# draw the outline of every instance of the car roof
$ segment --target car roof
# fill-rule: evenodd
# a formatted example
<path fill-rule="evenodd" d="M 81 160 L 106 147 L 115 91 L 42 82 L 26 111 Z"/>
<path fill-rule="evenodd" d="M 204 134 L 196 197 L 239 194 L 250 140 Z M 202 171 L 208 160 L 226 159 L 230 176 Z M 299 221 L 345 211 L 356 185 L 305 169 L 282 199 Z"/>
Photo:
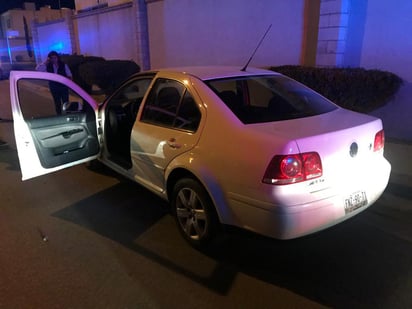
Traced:
<path fill-rule="evenodd" d="M 188 66 L 186 67 L 164 68 L 153 71 L 160 72 L 164 72 L 179 73 L 188 74 L 196 77 L 202 80 L 207 80 L 224 78 L 244 76 L 274 74 L 279 74 L 275 72 L 268 70 L 251 67 L 242 72 L 240 65 L 239 67 L 231 66 Z"/>

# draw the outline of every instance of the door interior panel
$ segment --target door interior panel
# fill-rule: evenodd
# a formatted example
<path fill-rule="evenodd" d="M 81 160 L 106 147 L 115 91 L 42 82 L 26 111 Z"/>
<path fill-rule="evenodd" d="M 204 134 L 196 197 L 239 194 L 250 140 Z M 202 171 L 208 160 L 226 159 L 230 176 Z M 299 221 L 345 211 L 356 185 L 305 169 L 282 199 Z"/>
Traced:
<path fill-rule="evenodd" d="M 96 124 L 94 118 L 90 121 L 87 121 L 88 118 L 86 113 L 78 113 L 74 115 L 68 115 L 56 116 L 48 118 L 39 118 L 26 121 L 31 131 L 32 135 L 39 157 L 41 163 L 44 168 L 50 168 L 81 159 L 97 154 L 99 150 L 99 146 L 96 131 Z"/>
<path fill-rule="evenodd" d="M 94 109 L 79 95 L 74 91 L 63 84 L 59 84 L 61 88 L 67 87 L 69 102 L 61 102 L 62 106 L 62 113 L 57 113 L 55 106 L 57 104 L 53 98 L 51 85 L 57 84 L 57 82 L 50 82 L 46 79 L 23 78 L 19 80 L 17 86 L 20 106 L 22 115 L 30 130 L 42 168 L 51 168 L 90 157 L 99 153 L 99 148 L 98 137 L 96 126 L 96 118 Z M 77 107 L 73 110 L 69 109 L 63 109 L 65 104 Z"/>

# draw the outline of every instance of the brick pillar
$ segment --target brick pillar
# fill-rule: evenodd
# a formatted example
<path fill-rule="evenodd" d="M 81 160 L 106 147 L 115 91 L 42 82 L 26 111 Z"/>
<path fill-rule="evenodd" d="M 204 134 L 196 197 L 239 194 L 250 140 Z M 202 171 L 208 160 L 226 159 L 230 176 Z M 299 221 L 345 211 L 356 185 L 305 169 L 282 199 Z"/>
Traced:
<path fill-rule="evenodd" d="M 351 0 L 321 0 L 320 10 L 319 27 L 316 61 L 317 66 L 342 66 L 346 63 L 344 60 L 347 43 L 348 26 Z"/>

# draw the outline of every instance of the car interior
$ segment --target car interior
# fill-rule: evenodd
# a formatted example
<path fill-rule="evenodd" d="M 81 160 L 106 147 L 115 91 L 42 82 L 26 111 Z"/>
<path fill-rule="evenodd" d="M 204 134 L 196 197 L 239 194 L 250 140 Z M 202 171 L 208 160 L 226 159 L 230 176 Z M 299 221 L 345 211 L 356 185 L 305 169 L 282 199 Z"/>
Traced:
<path fill-rule="evenodd" d="M 99 152 L 99 145 L 97 137 L 95 114 L 88 104 L 83 102 L 81 97 L 70 91 L 69 98 L 70 102 L 76 102 L 75 106 L 81 106 L 81 110 L 63 112 L 61 115 L 56 115 L 53 98 L 50 92 L 48 82 L 44 80 L 28 79 L 21 79 L 18 83 L 18 92 L 21 111 L 24 119 L 30 129 L 35 146 L 41 163 L 44 168 L 50 168 L 67 163 L 89 157 L 95 155 Z"/>
<path fill-rule="evenodd" d="M 126 169 L 130 169 L 132 165 L 130 153 L 130 141 L 132 129 L 137 115 L 138 110 L 143 99 L 143 97 L 128 99 L 127 97 L 123 102 L 117 98 L 111 100 L 106 110 L 106 119 L 105 138 L 107 149 L 110 154 L 109 159 Z"/>

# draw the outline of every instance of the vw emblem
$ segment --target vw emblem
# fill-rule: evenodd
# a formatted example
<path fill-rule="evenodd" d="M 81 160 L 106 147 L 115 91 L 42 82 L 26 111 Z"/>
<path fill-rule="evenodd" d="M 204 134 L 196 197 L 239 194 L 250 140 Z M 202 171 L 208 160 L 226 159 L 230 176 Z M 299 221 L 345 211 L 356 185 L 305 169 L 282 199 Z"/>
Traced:
<path fill-rule="evenodd" d="M 351 157 L 355 157 L 357 155 L 358 151 L 358 146 L 356 142 L 353 142 L 350 146 L 350 155 Z"/>

